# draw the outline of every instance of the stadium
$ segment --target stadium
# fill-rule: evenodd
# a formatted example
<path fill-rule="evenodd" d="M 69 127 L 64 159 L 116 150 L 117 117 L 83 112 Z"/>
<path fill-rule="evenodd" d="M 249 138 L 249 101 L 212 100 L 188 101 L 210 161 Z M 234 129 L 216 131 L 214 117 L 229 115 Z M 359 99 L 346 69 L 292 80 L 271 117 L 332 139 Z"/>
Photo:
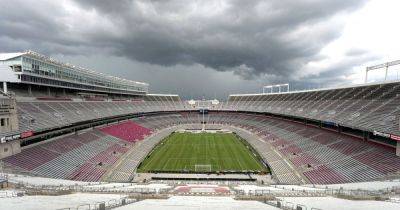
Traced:
<path fill-rule="evenodd" d="M 0 0 L 0 210 L 280 210 L 400 210 L 400 46 L 399 39 L 400 1 L 383 0 L 121 0 Z"/>
<path fill-rule="evenodd" d="M 306 91 L 285 91 L 251 94 L 232 94 L 224 101 L 202 99 L 185 101 L 177 95 L 153 94 L 148 93 L 149 84 L 114 77 L 61 62 L 31 51 L 19 53 L 5 53 L 0 55 L 0 67 L 3 86 L 1 94 L 1 139 L 0 150 L 3 197 L 18 197 L 27 198 L 37 194 L 46 203 L 46 195 L 79 203 L 73 196 L 82 196 L 85 202 L 67 209 L 131 209 L 158 208 L 164 205 L 184 209 L 206 201 L 211 209 L 222 205 L 231 208 L 250 205 L 255 209 L 295 208 L 300 209 L 315 208 L 312 199 L 321 200 L 331 204 L 344 197 L 363 200 L 389 200 L 399 192 L 400 158 L 399 104 L 400 82 L 392 81 Z M 391 202 L 382 202 L 390 209 L 395 209 L 399 205 Z M 53 209 L 63 209 L 68 204 L 60 204 Z M 367 202 L 362 207 L 375 205 Z M 298 197 L 311 199 L 299 201 Z"/>

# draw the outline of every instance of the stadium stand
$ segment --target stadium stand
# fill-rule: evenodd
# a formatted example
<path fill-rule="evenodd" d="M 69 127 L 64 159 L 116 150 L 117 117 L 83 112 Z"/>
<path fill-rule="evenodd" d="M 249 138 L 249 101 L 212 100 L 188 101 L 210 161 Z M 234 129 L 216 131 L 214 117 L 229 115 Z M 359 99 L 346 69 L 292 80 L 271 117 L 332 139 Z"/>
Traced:
<path fill-rule="evenodd" d="M 315 90 L 261 95 L 260 94 L 234 95 L 230 96 L 225 106 L 224 110 L 264 112 L 299 117 L 327 122 L 369 131 L 380 131 L 400 135 L 399 124 L 398 118 L 400 111 L 397 106 L 399 101 L 400 85 L 398 82 L 386 82 L 388 83 L 371 84 L 340 88 Z"/>
<path fill-rule="evenodd" d="M 270 167 L 274 178 L 280 183 L 294 184 L 303 183 L 324 184 L 366 181 L 384 178 L 400 172 L 400 159 L 396 154 L 395 147 L 400 151 L 399 106 L 400 82 L 375 83 L 327 89 L 267 94 L 244 94 L 230 95 L 226 102 L 219 102 L 215 100 L 182 101 L 178 95 L 148 94 L 148 84 L 117 78 L 111 79 L 107 76 L 66 64 L 62 64 L 46 57 L 32 52 L 25 52 L 11 55 L 2 60 L 8 73 L 15 76 L 14 67 L 23 68 L 18 81 L 2 83 L 11 91 L 7 95 L 4 90 L 1 94 L 1 109 L 3 116 L 16 111 L 18 126 L 0 132 L 1 144 L 17 140 L 18 146 L 22 146 L 22 152 L 2 159 L 6 166 L 16 170 L 47 177 L 88 181 L 97 181 L 105 178 L 116 181 L 130 181 L 133 173 L 140 162 L 164 136 L 169 135 L 172 126 L 196 130 L 229 127 L 244 137 Z M 30 74 L 38 74 L 31 66 L 32 62 L 57 67 L 57 74 L 68 72 L 64 78 L 69 84 L 52 80 L 39 74 L 40 80 L 33 79 Z M 85 132 L 77 134 L 77 131 L 90 128 Z M 16 96 L 13 100 L 8 99 L 10 95 Z"/>
<path fill-rule="evenodd" d="M 277 155 L 271 154 L 272 150 L 276 151 L 288 160 L 314 184 L 322 184 L 352 182 L 371 180 L 384 177 L 385 175 L 399 171 L 398 163 L 400 159 L 394 155 L 394 149 L 392 148 L 365 141 L 345 135 L 300 124 L 253 114 L 238 114 L 219 113 L 217 114 L 209 114 L 209 124 L 215 123 L 224 125 L 228 124 L 247 129 L 258 134 L 266 142 L 259 145 L 253 145 L 265 159 L 275 173 L 275 175 L 286 175 L 279 178 L 289 177 L 288 180 L 281 180 L 282 183 L 298 183 L 300 179 L 295 177 L 285 162 Z M 199 114 L 187 114 L 181 115 L 180 123 L 197 122 Z M 359 161 L 360 157 L 367 155 L 376 150 L 379 151 L 382 157 L 378 159 L 370 158 L 365 158 L 371 162 Z M 380 164 L 377 162 L 382 162 L 386 170 L 373 168 Z M 159 120 L 155 120 L 151 123 L 155 126 Z M 145 118 L 149 122 L 150 118 Z M 268 147 L 268 142 L 272 149 Z M 322 177 L 318 179 L 312 177 Z M 250 142 L 249 138 L 245 138 Z"/>
<path fill-rule="evenodd" d="M 113 169 L 111 173 L 107 178 L 107 180 L 115 182 L 127 182 L 132 180 L 133 173 L 141 162 L 148 154 L 154 147 L 155 145 L 174 131 L 174 129 L 171 128 L 160 131 L 157 135 L 150 137 L 144 141 L 132 148 L 129 152 L 120 163 L 118 166 Z"/>
<path fill-rule="evenodd" d="M 98 181 L 108 168 L 114 164 L 120 156 L 128 151 L 129 143 L 111 136 L 104 135 L 101 131 L 94 130 L 78 135 L 71 135 L 22 150 L 22 152 L 16 155 L 8 157 L 2 160 L 7 164 L 11 165 L 16 169 L 31 173 L 37 175 L 55 178 L 69 179 L 83 181 Z"/>
<path fill-rule="evenodd" d="M 208 125 L 216 124 L 237 126 L 258 134 L 266 143 L 262 145 L 253 145 L 264 158 L 271 168 L 278 180 L 282 183 L 300 183 L 300 178 L 294 175 L 293 171 L 283 159 L 276 155 L 271 155 L 271 151 L 277 152 L 289 162 L 313 184 L 323 184 L 362 181 L 377 179 L 400 170 L 399 159 L 392 148 L 329 131 L 262 115 L 252 114 L 222 112 L 208 114 L 205 119 Z M 32 173 L 45 176 L 83 180 L 92 180 L 99 179 L 105 173 L 104 166 L 96 166 L 94 162 L 100 162 L 105 165 L 113 165 L 119 158 L 109 155 L 111 150 L 123 154 L 128 150 L 109 149 L 108 141 L 116 141 L 113 145 L 138 141 L 143 139 L 153 131 L 157 131 L 174 125 L 187 124 L 193 129 L 202 129 L 197 125 L 201 124 L 202 118 L 197 112 L 181 112 L 179 113 L 139 117 L 129 121 L 109 126 L 84 134 L 64 138 L 32 148 L 24 149 L 21 154 L 5 159 L 5 162 Z M 20 120 L 20 131 L 29 130 L 39 131 L 60 126 L 64 126 L 75 122 L 122 114 L 139 112 L 139 110 L 149 112 L 160 108 L 165 102 L 158 101 L 124 102 L 80 102 L 62 101 L 52 102 L 46 101 L 18 102 L 18 108 Z M 133 161 L 124 163 L 113 175 L 113 180 L 127 180 L 128 172 L 132 172 L 132 166 L 136 166 L 152 147 L 143 145 L 144 149 L 133 154 L 128 159 Z M 244 102 L 229 100 L 230 106 L 240 108 Z M 86 178 L 79 176 L 80 171 L 90 174 L 86 171 L 93 171 L 94 175 L 90 175 Z M 174 104 L 170 103 L 165 109 L 174 109 Z M 58 169 L 62 162 L 67 162 L 66 167 Z M 363 98 L 372 97 L 372 94 L 367 96 L 353 96 Z M 368 92 L 373 91 L 368 89 L 362 92 Z M 39 158 L 38 154 L 45 154 Z M 281 104 L 287 102 L 277 101 Z M 307 104 L 305 99 L 302 103 Z M 339 120 L 341 115 L 337 115 Z"/>

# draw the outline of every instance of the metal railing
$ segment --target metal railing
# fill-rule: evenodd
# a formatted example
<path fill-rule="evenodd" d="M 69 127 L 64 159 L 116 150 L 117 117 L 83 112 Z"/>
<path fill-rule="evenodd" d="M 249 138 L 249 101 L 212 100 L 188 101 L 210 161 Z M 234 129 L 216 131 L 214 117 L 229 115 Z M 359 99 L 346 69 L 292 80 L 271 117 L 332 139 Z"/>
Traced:
<path fill-rule="evenodd" d="M 25 192 L 23 191 L 0 191 L 0 198 L 5 198 L 20 197 L 25 195 Z"/>
<path fill-rule="evenodd" d="M 88 203 L 80 204 L 76 206 L 57 209 L 55 210 L 105 210 L 112 209 L 123 206 L 131 204 L 136 202 L 140 200 L 128 198 L 126 197 L 125 197 L 123 198 L 117 199 L 113 199 L 105 201 L 98 202 L 92 203 Z"/>

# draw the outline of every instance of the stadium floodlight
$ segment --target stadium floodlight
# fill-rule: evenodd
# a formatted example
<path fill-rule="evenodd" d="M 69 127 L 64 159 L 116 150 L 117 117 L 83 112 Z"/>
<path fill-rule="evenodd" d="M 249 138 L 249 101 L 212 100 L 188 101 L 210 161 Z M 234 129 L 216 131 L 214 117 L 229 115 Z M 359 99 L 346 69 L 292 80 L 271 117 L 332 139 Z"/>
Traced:
<path fill-rule="evenodd" d="M 266 88 L 268 90 L 269 88 L 270 92 L 268 93 L 274 93 L 273 88 L 278 87 L 278 92 L 281 93 L 282 87 L 287 87 L 287 91 L 285 92 L 289 92 L 290 91 L 290 87 L 289 83 L 285 84 L 279 84 L 273 85 L 263 86 L 263 94 L 267 93 L 265 92 Z"/>
<path fill-rule="evenodd" d="M 400 64 L 400 60 L 396 60 L 396 61 L 387 62 L 385 63 L 372 66 L 367 67 L 365 73 L 365 83 L 367 83 L 368 79 L 368 72 L 374 70 L 376 70 L 384 68 L 385 70 L 385 79 L 384 79 L 386 82 L 388 73 L 388 68 L 391 66 L 399 65 Z"/>

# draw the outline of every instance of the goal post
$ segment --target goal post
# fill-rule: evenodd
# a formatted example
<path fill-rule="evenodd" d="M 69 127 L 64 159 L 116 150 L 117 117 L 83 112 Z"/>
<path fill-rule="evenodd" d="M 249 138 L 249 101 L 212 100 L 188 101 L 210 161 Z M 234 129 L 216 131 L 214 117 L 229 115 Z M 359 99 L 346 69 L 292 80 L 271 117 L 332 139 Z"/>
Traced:
<path fill-rule="evenodd" d="M 212 168 L 210 164 L 196 164 L 195 167 L 195 171 L 198 172 L 211 172 L 212 170 Z"/>

